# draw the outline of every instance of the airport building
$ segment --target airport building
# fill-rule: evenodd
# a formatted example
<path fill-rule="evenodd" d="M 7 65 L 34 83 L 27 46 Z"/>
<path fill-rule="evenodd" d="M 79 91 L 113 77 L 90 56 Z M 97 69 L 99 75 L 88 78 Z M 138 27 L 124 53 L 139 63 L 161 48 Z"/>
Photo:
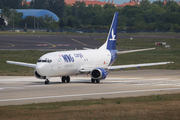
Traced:
<path fill-rule="evenodd" d="M 23 19 L 27 17 L 28 16 L 42 17 L 46 17 L 44 16 L 47 15 L 50 17 L 51 15 L 52 17 L 55 21 L 59 21 L 59 19 L 57 15 L 52 12 L 48 10 L 40 9 L 15 9 L 17 12 L 22 13 L 23 13 L 22 19 L 23 17 Z M 8 19 L 7 21 L 5 17 L 5 22 L 7 26 L 8 24 Z M 1 13 L 1 8 L 0 10 L 0 15 Z"/>

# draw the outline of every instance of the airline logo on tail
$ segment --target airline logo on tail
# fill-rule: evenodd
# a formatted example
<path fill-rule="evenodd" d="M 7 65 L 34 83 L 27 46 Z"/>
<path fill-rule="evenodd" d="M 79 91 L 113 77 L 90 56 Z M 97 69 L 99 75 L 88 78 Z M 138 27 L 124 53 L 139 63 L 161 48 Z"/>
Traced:
<path fill-rule="evenodd" d="M 112 39 L 110 37 L 111 42 L 112 41 L 116 40 L 116 35 L 114 35 L 114 31 L 113 28 L 111 33 Z"/>

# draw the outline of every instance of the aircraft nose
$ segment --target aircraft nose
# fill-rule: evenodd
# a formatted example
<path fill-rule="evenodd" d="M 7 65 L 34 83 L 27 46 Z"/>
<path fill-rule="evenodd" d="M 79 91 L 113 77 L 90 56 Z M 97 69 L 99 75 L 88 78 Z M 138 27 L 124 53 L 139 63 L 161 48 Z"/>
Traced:
<path fill-rule="evenodd" d="M 42 64 L 37 64 L 36 66 L 36 70 L 38 73 L 39 74 L 42 76 L 45 76 L 44 71 L 45 69 Z"/>

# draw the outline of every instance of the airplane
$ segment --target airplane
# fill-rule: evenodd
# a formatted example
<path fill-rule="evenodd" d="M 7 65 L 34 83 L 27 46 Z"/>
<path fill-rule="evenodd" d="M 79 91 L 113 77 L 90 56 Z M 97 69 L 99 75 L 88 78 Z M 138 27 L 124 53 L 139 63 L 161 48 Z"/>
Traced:
<path fill-rule="evenodd" d="M 18 65 L 35 68 L 34 73 L 35 77 L 40 79 L 44 79 L 45 80 L 45 84 L 49 84 L 49 81 L 50 77 L 61 77 L 61 80 L 64 84 L 65 82 L 69 83 L 70 81 L 70 76 L 75 75 L 84 74 L 82 73 L 90 74 L 92 83 L 99 83 L 101 79 L 102 80 L 106 78 L 110 70 L 127 68 L 138 67 L 147 66 L 160 65 L 164 65 L 170 63 L 174 63 L 172 62 L 167 62 L 151 63 L 137 64 L 125 65 L 111 66 L 115 61 L 117 57 L 118 54 L 122 54 L 135 52 L 151 50 L 153 50 L 156 48 L 140 49 L 136 50 L 120 51 L 116 50 L 117 27 L 118 25 L 118 17 L 119 13 L 117 11 L 114 15 L 112 22 L 106 42 L 103 45 L 97 49 L 73 50 L 75 51 L 60 51 L 48 53 L 40 57 L 36 64 L 32 64 L 28 63 L 11 61 L 6 61 L 7 63 L 12 64 Z"/>

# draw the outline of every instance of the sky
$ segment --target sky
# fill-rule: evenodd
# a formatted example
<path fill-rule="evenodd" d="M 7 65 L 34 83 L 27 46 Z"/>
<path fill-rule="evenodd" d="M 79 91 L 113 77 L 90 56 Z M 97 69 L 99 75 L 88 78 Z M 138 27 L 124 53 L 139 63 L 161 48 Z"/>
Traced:
<path fill-rule="evenodd" d="M 125 2 L 129 2 L 131 0 L 114 0 L 114 3 L 117 4 L 123 4 Z M 110 1 L 108 0 L 99 0 L 97 1 L 102 1 L 102 2 L 106 1 Z M 152 2 L 154 1 L 158 1 L 156 0 L 148 0 Z M 28 0 L 26 1 L 30 1 L 32 0 Z M 180 0 L 176 0 L 174 1 L 178 1 Z M 110 0 L 111 2 L 113 1 L 111 0 Z M 162 1 L 164 0 L 160 0 Z M 142 0 L 140 0 L 140 1 L 141 1 Z"/>

